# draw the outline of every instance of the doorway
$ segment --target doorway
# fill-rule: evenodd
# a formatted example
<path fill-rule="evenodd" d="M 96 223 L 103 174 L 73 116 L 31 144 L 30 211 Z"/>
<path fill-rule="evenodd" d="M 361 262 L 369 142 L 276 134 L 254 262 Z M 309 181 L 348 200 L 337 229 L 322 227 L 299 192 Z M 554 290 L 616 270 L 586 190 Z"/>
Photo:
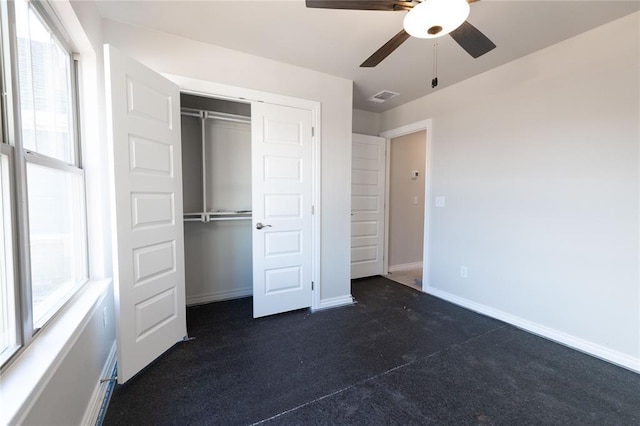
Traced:
<path fill-rule="evenodd" d="M 387 157 L 386 166 L 386 199 L 385 214 L 384 275 L 389 278 L 426 292 L 429 287 L 429 263 L 430 207 L 431 185 L 430 178 L 432 119 L 421 121 L 383 132 L 380 136 L 386 138 Z M 402 218 L 408 214 L 412 216 L 405 225 Z"/>
<path fill-rule="evenodd" d="M 351 251 L 352 279 L 379 274 L 422 291 L 428 290 L 428 262 L 430 178 L 430 151 L 431 119 L 381 133 L 381 137 L 354 134 L 352 144 L 352 172 Z"/>
<path fill-rule="evenodd" d="M 180 99 L 181 109 L 183 205 L 184 220 L 186 301 L 187 306 L 253 295 L 252 269 L 245 266 L 252 263 L 252 237 L 251 214 L 252 210 L 251 163 L 251 104 L 182 93 Z"/>
<path fill-rule="evenodd" d="M 312 114 L 310 110 L 265 103 L 245 102 L 181 93 L 184 227 L 187 304 L 198 304 L 253 295 L 253 316 L 258 317 L 312 306 L 312 201 L 313 175 L 311 166 L 313 150 Z"/>
<path fill-rule="evenodd" d="M 388 278 L 418 290 L 422 289 L 425 204 L 426 148 L 426 130 L 415 132 L 389 139 L 388 200 L 388 237 L 387 242 L 388 258 Z"/>

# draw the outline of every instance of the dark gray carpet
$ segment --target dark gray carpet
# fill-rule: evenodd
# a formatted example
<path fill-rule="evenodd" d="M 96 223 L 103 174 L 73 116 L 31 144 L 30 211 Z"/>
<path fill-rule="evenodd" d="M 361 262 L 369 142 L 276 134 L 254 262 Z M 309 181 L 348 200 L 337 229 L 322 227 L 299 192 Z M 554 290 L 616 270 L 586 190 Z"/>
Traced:
<path fill-rule="evenodd" d="M 312 314 L 305 310 L 252 320 L 250 298 L 189 308 L 187 316 L 189 333 L 196 340 L 178 344 L 126 384 L 115 388 L 105 419 L 105 425 L 204 425 L 263 424 L 303 425 L 393 424 L 474 425 L 640 425 L 640 375 L 636 374 L 411 289 L 381 277 L 353 281 L 352 290 L 358 304 Z"/>

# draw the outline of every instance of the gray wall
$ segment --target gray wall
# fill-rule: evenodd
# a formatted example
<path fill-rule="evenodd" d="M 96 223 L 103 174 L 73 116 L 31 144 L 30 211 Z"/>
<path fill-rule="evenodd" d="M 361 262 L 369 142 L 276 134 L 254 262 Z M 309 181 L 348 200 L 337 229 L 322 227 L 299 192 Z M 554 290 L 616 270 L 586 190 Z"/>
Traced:
<path fill-rule="evenodd" d="M 422 131 L 391 139 L 390 146 L 389 219 L 389 269 L 393 270 L 395 266 L 421 262 L 423 257 L 423 241 L 425 206 L 424 202 L 425 184 L 426 132 Z M 411 173 L 414 169 L 419 172 L 418 178 L 413 178 Z M 414 204 L 414 197 L 418 199 Z"/>
<path fill-rule="evenodd" d="M 356 133 L 374 136 L 379 136 L 380 132 L 381 119 L 381 115 L 378 113 L 360 110 L 358 109 L 353 109 L 353 118 L 352 129 L 353 133 Z"/>
<path fill-rule="evenodd" d="M 639 139 L 640 14 L 636 13 L 382 114 L 382 131 L 433 118 L 432 170 L 432 196 L 446 196 L 446 208 L 435 208 L 431 199 L 430 273 L 427 277 L 431 292 L 491 312 L 586 351 L 640 370 Z M 460 278 L 460 265 L 468 266 L 468 279 Z"/>

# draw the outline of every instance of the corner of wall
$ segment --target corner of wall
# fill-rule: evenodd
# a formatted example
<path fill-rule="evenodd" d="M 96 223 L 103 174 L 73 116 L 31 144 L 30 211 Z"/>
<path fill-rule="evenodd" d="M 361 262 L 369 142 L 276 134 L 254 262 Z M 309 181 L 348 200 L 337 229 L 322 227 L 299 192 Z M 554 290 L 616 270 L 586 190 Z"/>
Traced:
<path fill-rule="evenodd" d="M 352 117 L 353 123 L 352 128 L 352 132 L 366 135 L 377 136 L 380 134 L 381 128 L 381 114 L 373 112 L 356 109 L 353 109 Z"/>

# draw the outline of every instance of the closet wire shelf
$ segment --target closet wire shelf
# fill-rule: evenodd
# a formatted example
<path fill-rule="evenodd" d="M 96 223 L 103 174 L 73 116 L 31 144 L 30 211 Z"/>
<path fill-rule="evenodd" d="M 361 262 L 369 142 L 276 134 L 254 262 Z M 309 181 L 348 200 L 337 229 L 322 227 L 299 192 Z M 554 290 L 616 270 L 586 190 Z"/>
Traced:
<path fill-rule="evenodd" d="M 196 117 L 204 119 L 211 119 L 234 122 L 250 124 L 251 122 L 251 117 L 236 114 L 232 114 L 205 110 L 192 108 L 182 107 L 181 110 L 181 115 Z"/>
<path fill-rule="evenodd" d="M 213 210 L 215 211 L 195 212 L 183 213 L 183 222 L 199 222 L 206 223 L 219 221 L 240 220 L 250 220 L 252 217 L 251 210 L 226 211 Z M 202 133 L 202 137 L 204 140 L 205 134 L 204 119 L 210 119 L 249 124 L 252 118 L 245 116 L 201 109 L 183 107 L 180 114 L 187 116 L 197 117 L 201 119 Z M 203 196 L 206 205 L 206 183 L 204 183 L 206 176 L 203 172 Z M 206 167 L 205 160 L 206 156 L 204 143 L 202 155 L 203 161 L 203 171 Z"/>
<path fill-rule="evenodd" d="M 244 210 L 242 211 L 229 211 L 219 212 L 221 211 L 210 212 L 184 213 L 183 218 L 184 222 L 201 222 L 206 223 L 218 221 L 241 220 L 247 220 L 252 218 L 252 212 Z"/>

